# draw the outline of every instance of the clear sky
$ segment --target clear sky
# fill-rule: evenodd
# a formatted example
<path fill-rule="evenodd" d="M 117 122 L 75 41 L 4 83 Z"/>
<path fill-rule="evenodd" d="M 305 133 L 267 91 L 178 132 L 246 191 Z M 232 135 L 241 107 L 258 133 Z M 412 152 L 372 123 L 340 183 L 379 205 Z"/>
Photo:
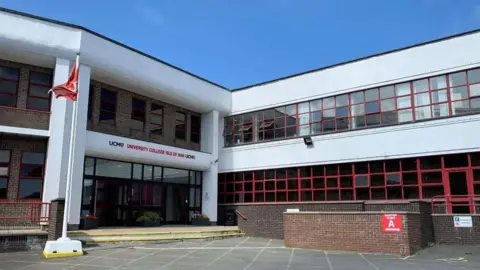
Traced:
<path fill-rule="evenodd" d="M 83 26 L 224 86 L 233 89 L 337 63 L 474 29 L 480 28 L 480 0 L 149 0 L 80 0 L 76 1 L 54 0 L 0 0 L 0 6 Z"/>

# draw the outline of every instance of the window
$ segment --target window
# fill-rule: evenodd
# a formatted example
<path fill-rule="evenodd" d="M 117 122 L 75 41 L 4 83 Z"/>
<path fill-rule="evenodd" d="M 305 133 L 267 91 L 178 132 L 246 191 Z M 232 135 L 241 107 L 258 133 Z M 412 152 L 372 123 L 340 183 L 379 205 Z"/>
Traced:
<path fill-rule="evenodd" d="M 27 108 L 29 109 L 46 111 L 50 111 L 50 95 L 48 92 L 52 86 L 52 75 L 47 73 L 35 72 L 30 72 L 29 84 L 29 88 L 27 102 Z"/>
<path fill-rule="evenodd" d="M 153 134 L 163 135 L 163 114 L 164 110 L 163 106 L 160 105 L 155 103 L 152 103 L 151 108 L 150 117 L 150 132 Z"/>
<path fill-rule="evenodd" d="M 349 131 L 358 129 L 369 128 L 408 123 L 416 121 L 425 121 L 452 116 L 457 116 L 480 113 L 480 68 L 391 85 L 387 85 L 379 87 L 290 105 L 267 109 L 251 113 L 226 117 L 224 131 L 225 146 L 289 138 L 298 136 L 318 135 L 335 132 Z M 253 114 L 254 121 L 251 120 Z"/>
<path fill-rule="evenodd" d="M 186 114 L 181 112 L 176 112 L 175 129 L 175 138 L 181 140 L 185 140 L 186 136 Z"/>
<path fill-rule="evenodd" d="M 201 123 L 201 116 L 195 115 L 191 115 L 191 133 L 190 138 L 191 142 L 198 143 L 200 143 Z"/>
<path fill-rule="evenodd" d="M 18 194 L 18 199 L 41 199 L 43 188 L 43 183 L 45 164 L 45 153 L 33 152 L 23 152 L 22 155 L 20 173 L 20 178 Z"/>
<path fill-rule="evenodd" d="M 0 106 L 16 107 L 17 101 L 17 94 L 19 78 L 19 70 L 14 68 L 4 67 L 0 66 Z"/>
<path fill-rule="evenodd" d="M 94 103 L 94 87 L 95 86 L 91 85 L 89 87 L 89 93 L 88 110 L 87 119 L 89 120 L 93 119 L 92 118 Z"/>
<path fill-rule="evenodd" d="M 7 191 L 9 175 L 10 152 L 9 150 L 0 150 L 0 199 L 6 199 L 7 197 Z"/>
<path fill-rule="evenodd" d="M 415 158 L 381 160 L 355 163 L 332 164 L 319 166 L 295 167 L 219 174 L 219 203 L 231 204 L 236 203 L 254 203 L 291 201 L 295 202 L 310 201 L 365 200 L 429 199 L 446 194 L 444 183 L 448 182 L 444 178 L 451 169 L 472 171 L 473 179 L 467 184 L 473 186 L 472 190 L 476 195 L 480 195 L 480 152 L 466 154 L 457 154 L 419 157 Z"/>
<path fill-rule="evenodd" d="M 135 98 L 132 98 L 132 111 L 131 118 L 138 121 L 145 122 L 145 111 L 146 101 L 144 100 L 139 99 Z"/>
<path fill-rule="evenodd" d="M 99 121 L 103 123 L 106 123 L 114 125 L 115 123 L 117 104 L 117 93 L 106 89 L 102 89 L 101 92 L 100 108 L 100 112 Z"/>

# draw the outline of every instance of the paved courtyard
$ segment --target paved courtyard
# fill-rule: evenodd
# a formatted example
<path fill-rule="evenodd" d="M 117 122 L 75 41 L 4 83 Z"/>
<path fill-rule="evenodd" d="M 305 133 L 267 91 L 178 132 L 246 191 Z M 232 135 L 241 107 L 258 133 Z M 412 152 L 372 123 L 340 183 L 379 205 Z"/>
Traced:
<path fill-rule="evenodd" d="M 433 247 L 415 256 L 406 258 L 384 255 L 360 254 L 284 248 L 283 241 L 245 237 L 219 240 L 196 240 L 181 242 L 159 243 L 133 243 L 102 245 L 95 247 L 86 247 L 87 256 L 45 260 L 37 252 L 0 253 L 0 269 L 11 270 L 16 269 L 37 270 L 44 269 L 48 270 L 65 269 L 129 269 L 134 270 L 173 269 L 186 270 L 195 269 L 230 270 L 242 269 L 257 270 L 282 270 L 311 270 L 315 269 L 336 270 L 438 270 L 457 269 L 461 270 L 480 269 L 480 247 Z"/>

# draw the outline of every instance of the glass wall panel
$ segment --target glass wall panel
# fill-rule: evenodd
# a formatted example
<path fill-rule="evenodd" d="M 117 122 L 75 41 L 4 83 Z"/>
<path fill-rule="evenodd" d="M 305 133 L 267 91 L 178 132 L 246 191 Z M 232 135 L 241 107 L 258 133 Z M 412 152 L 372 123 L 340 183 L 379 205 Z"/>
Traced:
<path fill-rule="evenodd" d="M 110 177 L 115 178 L 123 178 L 130 179 L 132 171 L 131 172 L 132 166 L 132 165 L 133 164 L 119 161 L 106 160 L 102 159 L 97 159 L 96 164 L 96 176 Z"/>
<path fill-rule="evenodd" d="M 188 170 L 177 169 L 169 168 L 164 168 L 164 182 L 169 183 L 188 184 L 189 182 L 189 177 Z"/>

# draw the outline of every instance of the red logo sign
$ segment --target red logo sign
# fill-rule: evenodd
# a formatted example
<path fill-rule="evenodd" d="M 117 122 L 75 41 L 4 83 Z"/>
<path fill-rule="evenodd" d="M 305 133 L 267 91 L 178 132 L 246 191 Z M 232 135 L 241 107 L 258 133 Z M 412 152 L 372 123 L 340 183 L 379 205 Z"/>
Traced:
<path fill-rule="evenodd" d="M 402 216 L 398 214 L 383 214 L 381 218 L 381 220 L 383 232 L 390 233 L 399 233 L 403 230 L 401 229 L 402 225 Z"/>

